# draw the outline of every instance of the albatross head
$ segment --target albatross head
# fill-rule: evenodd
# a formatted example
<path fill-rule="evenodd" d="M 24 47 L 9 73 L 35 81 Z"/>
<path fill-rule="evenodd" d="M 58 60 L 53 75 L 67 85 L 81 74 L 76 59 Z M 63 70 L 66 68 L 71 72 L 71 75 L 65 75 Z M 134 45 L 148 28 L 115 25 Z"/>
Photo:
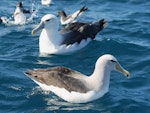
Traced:
<path fill-rule="evenodd" d="M 22 8 L 23 6 L 21 1 L 19 1 L 16 6 L 17 7 L 18 7 Z"/>
<path fill-rule="evenodd" d="M 130 73 L 121 66 L 115 57 L 109 54 L 107 54 L 102 56 L 97 60 L 96 65 L 97 68 L 101 68 L 103 66 L 106 70 L 107 68 L 107 72 L 109 70 L 110 71 L 115 70 L 123 74 L 128 77 L 130 76 Z"/>
<path fill-rule="evenodd" d="M 48 14 L 44 16 L 43 16 L 40 23 L 36 28 L 32 30 L 32 35 L 33 35 L 38 31 L 42 29 L 44 29 L 49 30 L 49 31 L 53 29 L 53 30 L 57 30 L 58 32 L 59 22 L 56 16 L 52 14 Z"/>
<path fill-rule="evenodd" d="M 62 17 L 66 17 L 67 16 L 65 12 L 62 10 L 58 12 L 58 16 Z"/>

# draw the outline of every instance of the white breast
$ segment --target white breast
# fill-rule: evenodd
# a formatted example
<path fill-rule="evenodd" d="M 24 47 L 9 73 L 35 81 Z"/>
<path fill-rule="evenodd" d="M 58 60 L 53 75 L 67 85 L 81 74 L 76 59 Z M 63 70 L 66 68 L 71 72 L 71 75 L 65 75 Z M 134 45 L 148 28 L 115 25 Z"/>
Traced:
<path fill-rule="evenodd" d="M 17 7 L 14 14 L 14 24 L 18 25 L 22 25 L 26 23 L 26 17 L 23 13 L 19 7 Z"/>

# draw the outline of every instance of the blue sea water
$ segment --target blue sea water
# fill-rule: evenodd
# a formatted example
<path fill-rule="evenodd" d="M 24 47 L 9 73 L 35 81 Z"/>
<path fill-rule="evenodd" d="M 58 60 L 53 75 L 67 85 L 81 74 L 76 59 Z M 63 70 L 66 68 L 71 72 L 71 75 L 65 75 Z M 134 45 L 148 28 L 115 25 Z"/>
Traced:
<path fill-rule="evenodd" d="M 150 0 L 53 0 L 53 4 L 49 6 L 42 6 L 40 0 L 24 0 L 23 4 L 25 8 L 30 8 L 33 3 L 38 10 L 37 18 L 29 24 L 21 26 L 9 25 L 0 24 L 0 29 L 0 113 L 62 113 L 66 112 L 73 113 L 145 113 L 150 113 L 150 28 Z M 132 77 L 128 78 L 117 72 L 111 72 L 110 88 L 108 93 L 101 98 L 95 101 L 83 104 L 72 104 L 64 101 L 52 93 L 43 91 L 31 80 L 22 73 L 27 69 L 40 68 L 44 68 L 62 65 L 79 71 L 90 76 L 94 68 L 95 63 L 98 57 L 107 53 L 111 54 L 116 57 L 123 67 L 130 71 Z M 95 40 L 81 50 L 70 54 L 60 55 L 49 55 L 45 57 L 39 55 L 38 39 L 40 32 L 33 36 L 31 36 L 31 30 L 39 23 L 42 16 L 48 13 L 57 14 L 57 10 L 64 9 L 68 14 L 75 11 L 85 5 L 88 7 L 88 10 L 79 21 L 87 22 L 96 21 L 102 18 L 106 19 L 108 23 L 107 27 L 97 35 Z M 0 0 L 0 16 L 5 16 L 11 18 L 16 6 L 17 0 Z"/>

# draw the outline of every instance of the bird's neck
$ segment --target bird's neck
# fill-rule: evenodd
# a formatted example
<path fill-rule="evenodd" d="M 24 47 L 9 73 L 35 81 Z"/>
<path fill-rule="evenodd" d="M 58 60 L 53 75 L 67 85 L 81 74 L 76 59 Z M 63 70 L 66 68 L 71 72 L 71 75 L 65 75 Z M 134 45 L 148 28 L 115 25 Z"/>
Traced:
<path fill-rule="evenodd" d="M 90 78 L 92 83 L 90 83 L 94 85 L 93 86 L 95 90 L 95 91 L 99 91 L 104 90 L 102 91 L 107 92 L 109 88 L 110 76 L 110 72 L 111 72 L 108 68 L 102 67 L 98 67 L 96 66 L 93 73 L 89 78 Z"/>
<path fill-rule="evenodd" d="M 67 20 L 67 16 L 65 12 L 63 14 L 62 13 L 60 17 L 61 19 L 61 23 L 62 23 Z"/>
<path fill-rule="evenodd" d="M 57 48 L 61 42 L 61 37 L 58 32 L 58 30 L 54 29 L 47 29 L 49 30 L 43 29 L 41 34 L 40 37 L 39 44 L 40 48 L 40 52 L 44 52 L 48 53 L 46 52 L 50 53 L 50 51 L 56 51 L 57 49 Z"/>
<path fill-rule="evenodd" d="M 13 17 L 14 15 L 14 24 L 21 24 L 21 25 L 26 23 L 26 16 L 25 16 L 20 8 L 21 7 L 17 7 L 15 11 Z"/>
<path fill-rule="evenodd" d="M 21 8 L 20 7 L 16 7 L 15 13 L 13 14 L 16 14 L 22 12 Z"/>
<path fill-rule="evenodd" d="M 61 23 L 62 23 L 67 20 L 67 17 L 63 15 L 61 17 Z"/>

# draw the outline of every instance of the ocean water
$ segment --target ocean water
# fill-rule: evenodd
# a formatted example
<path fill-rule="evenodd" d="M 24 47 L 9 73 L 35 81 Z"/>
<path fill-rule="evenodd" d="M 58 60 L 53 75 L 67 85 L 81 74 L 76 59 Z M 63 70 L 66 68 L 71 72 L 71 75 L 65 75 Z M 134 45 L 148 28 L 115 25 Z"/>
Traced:
<path fill-rule="evenodd" d="M 21 26 L 0 24 L 0 113 L 63 113 L 67 112 L 72 113 L 144 113 L 150 113 L 150 28 L 150 0 L 53 0 L 53 4 L 49 6 L 42 6 L 40 0 L 24 0 L 23 4 L 25 8 L 30 8 L 33 4 L 38 11 L 35 19 L 29 23 Z M 114 55 L 125 69 L 131 72 L 131 77 L 127 78 L 121 74 L 116 72 L 111 73 L 110 87 L 109 92 L 102 97 L 95 101 L 83 104 L 72 104 L 64 101 L 52 93 L 43 91 L 31 80 L 22 73 L 28 69 L 53 67 L 62 65 L 79 71 L 85 74 L 90 75 L 93 71 L 96 60 L 102 55 L 108 53 Z M 31 30 L 39 23 L 42 16 L 48 13 L 57 14 L 57 10 L 64 9 L 69 14 L 85 5 L 88 7 L 88 10 L 79 21 L 88 22 L 96 21 L 102 18 L 106 19 L 108 23 L 107 27 L 97 35 L 95 40 L 81 50 L 70 54 L 41 56 L 39 54 L 38 39 L 40 32 L 33 36 L 31 36 Z M 12 15 L 14 11 L 17 0 L 0 0 L 0 17 L 5 16 L 13 20 Z"/>

